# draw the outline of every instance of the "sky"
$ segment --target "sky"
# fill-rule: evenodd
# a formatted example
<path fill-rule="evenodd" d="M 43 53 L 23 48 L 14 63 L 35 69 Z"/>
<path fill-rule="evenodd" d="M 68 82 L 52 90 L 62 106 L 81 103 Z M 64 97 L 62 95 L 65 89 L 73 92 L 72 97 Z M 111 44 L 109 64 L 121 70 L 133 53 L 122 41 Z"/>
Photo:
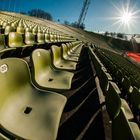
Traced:
<path fill-rule="evenodd" d="M 140 34 L 140 20 L 139 15 L 140 17 L 140 10 L 139 12 L 140 6 L 140 0 L 90 0 L 90 3 L 88 11 L 84 22 L 86 29 L 87 30 L 91 31 L 116 32 L 135 34 L 135 33 Z M 5 10 L 19 12 L 19 11 L 26 12 L 27 12 L 32 9 L 37 8 L 38 8 L 50 13 L 55 21 L 57 22 L 59 18 L 59 23 L 64 23 L 64 21 L 73 22 L 78 21 L 79 16 L 83 5 L 84 0 L 0 0 L 0 9 Z M 130 18 L 127 24 L 126 21 L 122 21 L 123 11 L 127 11 L 131 16 L 131 20 Z"/>

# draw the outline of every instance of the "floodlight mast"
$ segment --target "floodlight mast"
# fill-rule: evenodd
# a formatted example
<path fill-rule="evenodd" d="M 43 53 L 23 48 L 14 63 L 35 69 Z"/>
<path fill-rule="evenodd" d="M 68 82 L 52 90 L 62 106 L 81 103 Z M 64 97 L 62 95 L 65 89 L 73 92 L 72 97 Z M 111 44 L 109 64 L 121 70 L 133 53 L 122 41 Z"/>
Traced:
<path fill-rule="evenodd" d="M 83 24 L 88 10 L 90 4 L 90 0 L 84 0 L 82 9 L 79 17 L 77 26 L 80 28 Z"/>

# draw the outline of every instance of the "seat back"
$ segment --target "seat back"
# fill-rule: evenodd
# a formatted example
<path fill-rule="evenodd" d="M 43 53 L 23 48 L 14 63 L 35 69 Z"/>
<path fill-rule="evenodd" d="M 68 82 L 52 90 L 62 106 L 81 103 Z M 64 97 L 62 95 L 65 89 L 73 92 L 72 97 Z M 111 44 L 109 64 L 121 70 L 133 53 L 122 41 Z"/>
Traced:
<path fill-rule="evenodd" d="M 125 113 L 123 109 L 121 109 L 119 115 L 113 120 L 112 125 L 112 139 L 115 140 L 139 140 L 135 138 L 134 134 L 129 121 L 127 119 L 125 115 Z"/>
<path fill-rule="evenodd" d="M 13 22 L 15 23 L 11 23 L 11 25 L 13 28 L 17 28 L 17 23 Z"/>
<path fill-rule="evenodd" d="M 121 100 L 119 96 L 120 92 L 121 93 L 119 89 L 115 83 L 113 82 L 109 82 L 109 83 L 106 96 L 105 98 L 107 111 L 108 112 L 111 119 L 113 120 L 117 117 L 120 112 L 121 106 Z"/>
<path fill-rule="evenodd" d="M 40 73 L 44 72 L 44 71 L 48 72 L 46 71 L 50 68 L 51 64 L 51 58 L 50 51 L 42 49 L 37 49 L 33 51 L 32 56 L 32 60 L 34 68 L 34 73 L 36 77 L 35 76 L 35 80 L 38 76 L 39 78 Z"/>
<path fill-rule="evenodd" d="M 71 49 L 73 44 L 72 43 L 68 43 L 70 44 L 67 44 L 68 51 L 71 53 Z"/>
<path fill-rule="evenodd" d="M 9 35 L 9 39 L 8 44 L 9 42 L 9 47 L 22 47 L 24 45 L 23 40 L 23 39 L 22 35 L 16 32 L 10 32 Z"/>
<path fill-rule="evenodd" d="M 58 42 L 57 34 L 54 34 L 54 42 Z"/>
<path fill-rule="evenodd" d="M 61 39 L 59 33 L 57 36 L 57 42 L 61 42 Z"/>
<path fill-rule="evenodd" d="M 33 27 L 32 32 L 35 36 L 37 34 L 37 30 L 38 29 L 34 28 Z"/>
<path fill-rule="evenodd" d="M 121 82 L 121 83 L 123 87 L 123 88 L 128 95 L 130 92 L 129 90 L 131 85 L 131 82 L 127 76 L 124 76 Z"/>
<path fill-rule="evenodd" d="M 51 42 L 55 42 L 55 35 L 54 34 L 50 34 L 50 40 Z"/>
<path fill-rule="evenodd" d="M 110 81 L 112 81 L 112 78 L 110 74 L 104 71 L 103 66 L 100 71 L 97 72 L 101 72 L 99 74 L 99 78 L 101 87 L 104 92 L 105 94 L 107 89 L 107 88 L 109 80 Z"/>
<path fill-rule="evenodd" d="M 29 84 L 30 80 L 30 78 L 29 69 L 27 64 L 24 60 L 17 58 L 5 58 L 7 59 L 0 60 L 0 81 L 2 81 L 2 83 L 0 85 L 0 106 L 2 105 L 7 98 L 9 98 L 9 96 L 13 96 L 13 94 L 14 94 L 19 90 L 25 86 Z"/>
<path fill-rule="evenodd" d="M 24 34 L 25 32 L 25 30 L 23 26 L 18 26 L 16 32 L 20 34 Z"/>
<path fill-rule="evenodd" d="M 62 54 L 65 59 L 65 56 L 67 56 L 67 52 L 68 50 L 66 45 L 64 44 L 62 44 Z"/>
<path fill-rule="evenodd" d="M 53 56 L 53 62 L 54 64 L 60 60 L 61 58 L 61 48 L 55 45 L 52 45 L 51 48 Z"/>
<path fill-rule="evenodd" d="M 32 32 L 32 30 L 28 27 L 26 28 L 25 29 L 25 33 L 30 32 Z"/>
<path fill-rule="evenodd" d="M 50 42 L 50 35 L 51 34 L 47 33 L 45 35 L 45 42 Z"/>
<path fill-rule="evenodd" d="M 137 124 L 128 120 L 127 117 L 128 114 L 127 113 L 128 110 L 125 110 L 128 108 L 124 108 L 127 106 L 122 106 L 121 98 L 119 97 L 120 91 L 115 83 L 111 82 L 109 82 L 109 86 L 107 90 L 107 94 L 105 98 L 106 104 L 106 108 L 112 121 L 112 139 L 115 140 L 139 140 L 140 136 L 139 129 Z"/>
<path fill-rule="evenodd" d="M 45 35 L 42 33 L 38 33 L 37 36 L 37 42 L 40 43 L 45 43 Z"/>
<path fill-rule="evenodd" d="M 35 35 L 30 32 L 26 32 L 25 35 L 25 44 L 32 45 L 36 44 L 35 43 Z"/>
<path fill-rule="evenodd" d="M 135 111 L 139 111 L 140 109 L 140 94 L 139 90 L 135 87 L 134 86 L 132 93 L 130 95 L 131 104 L 133 108 Z"/>
<path fill-rule="evenodd" d="M 4 28 L 10 24 L 7 22 L 3 22 L 2 27 L 4 29 L 6 29 Z"/>

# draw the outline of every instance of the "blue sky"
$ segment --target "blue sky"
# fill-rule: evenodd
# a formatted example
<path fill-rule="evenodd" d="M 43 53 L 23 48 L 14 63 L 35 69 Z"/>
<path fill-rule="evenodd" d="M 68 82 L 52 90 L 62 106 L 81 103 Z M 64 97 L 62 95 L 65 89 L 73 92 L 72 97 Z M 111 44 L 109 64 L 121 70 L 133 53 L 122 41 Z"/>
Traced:
<path fill-rule="evenodd" d="M 121 16 L 118 11 L 117 8 L 121 11 L 122 11 L 122 7 L 126 7 L 126 3 L 130 2 L 129 9 L 133 9 L 133 11 L 137 11 L 140 7 L 140 0 L 90 0 L 90 4 L 86 18 L 84 24 L 85 22 L 86 29 L 92 31 L 104 31 L 115 32 L 134 33 L 140 33 L 140 20 L 139 18 L 135 19 L 135 22 L 130 22 L 133 26 L 128 30 L 124 25 L 119 27 L 120 23 L 114 25 L 114 23 L 118 21 L 117 19 L 112 20 L 112 17 L 116 17 Z M 2 9 L 13 10 L 19 12 L 20 10 L 26 12 L 30 10 L 30 9 L 37 8 L 42 9 L 50 13 L 53 17 L 56 22 L 59 19 L 62 24 L 65 21 L 73 22 L 78 20 L 83 4 L 83 0 L 0 0 L 0 8 Z M 135 16 L 139 16 L 140 12 L 136 12 Z"/>

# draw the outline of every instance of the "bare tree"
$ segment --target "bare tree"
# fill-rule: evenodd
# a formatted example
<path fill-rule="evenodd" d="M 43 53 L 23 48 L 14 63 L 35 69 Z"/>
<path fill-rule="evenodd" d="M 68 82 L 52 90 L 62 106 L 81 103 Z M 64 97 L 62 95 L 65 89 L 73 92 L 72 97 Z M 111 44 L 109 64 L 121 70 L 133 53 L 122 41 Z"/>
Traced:
<path fill-rule="evenodd" d="M 28 10 L 28 14 L 31 16 L 35 16 L 36 17 L 45 19 L 50 20 L 52 21 L 53 19 L 50 13 L 47 12 L 40 9 L 33 9 L 29 11 Z"/>

